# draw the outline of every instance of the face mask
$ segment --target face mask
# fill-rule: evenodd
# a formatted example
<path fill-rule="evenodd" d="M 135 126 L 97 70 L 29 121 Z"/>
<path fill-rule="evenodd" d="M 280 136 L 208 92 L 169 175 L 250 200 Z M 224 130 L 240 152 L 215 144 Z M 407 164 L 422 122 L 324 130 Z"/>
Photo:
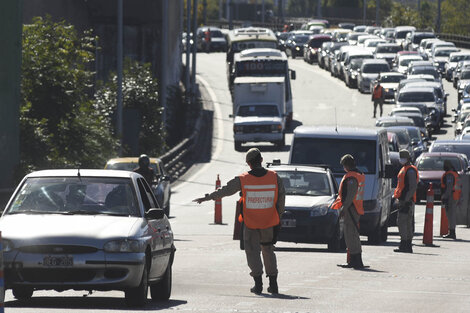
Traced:
<path fill-rule="evenodd" d="M 399 161 L 401 165 L 403 165 L 407 163 L 408 161 L 408 159 L 406 158 L 400 158 L 400 160 Z"/>

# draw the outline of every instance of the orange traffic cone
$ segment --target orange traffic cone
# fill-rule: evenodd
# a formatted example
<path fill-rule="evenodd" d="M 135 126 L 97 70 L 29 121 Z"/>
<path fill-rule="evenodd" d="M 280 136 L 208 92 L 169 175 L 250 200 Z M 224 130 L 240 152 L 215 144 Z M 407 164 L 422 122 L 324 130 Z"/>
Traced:
<path fill-rule="evenodd" d="M 442 204 L 441 208 L 441 212 L 440 231 L 440 236 L 444 236 L 444 235 L 448 234 L 448 220 L 446 214 L 446 209 L 444 204 Z"/>
<path fill-rule="evenodd" d="M 215 200 L 215 206 L 214 223 L 217 224 L 222 224 L 222 201 L 219 197 L 219 199 Z M 221 182 L 218 174 L 217 176 L 215 188 L 216 190 L 221 188 Z"/>
<path fill-rule="evenodd" d="M 434 198 L 434 192 L 432 187 L 432 183 L 430 183 L 427 192 L 427 196 L 426 209 L 425 220 L 423 238 L 423 244 L 431 246 L 433 245 L 433 210 L 434 204 L 433 206 Z"/>

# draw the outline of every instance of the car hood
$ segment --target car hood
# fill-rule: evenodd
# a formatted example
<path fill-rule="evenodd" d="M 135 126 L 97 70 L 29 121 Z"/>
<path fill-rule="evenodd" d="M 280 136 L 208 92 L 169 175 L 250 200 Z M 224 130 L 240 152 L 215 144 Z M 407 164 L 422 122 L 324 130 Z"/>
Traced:
<path fill-rule="evenodd" d="M 226 42 L 225 38 L 219 37 L 212 37 L 211 40 L 211 42 L 218 43 L 226 43 Z"/>
<path fill-rule="evenodd" d="M 282 119 L 279 117 L 258 117 L 254 116 L 246 117 L 236 116 L 234 120 L 234 124 L 240 125 L 241 124 L 245 125 L 258 124 L 270 124 L 268 125 L 274 124 L 278 124 L 282 122 Z"/>
<path fill-rule="evenodd" d="M 361 73 L 362 78 L 364 78 L 369 79 L 369 80 L 378 78 L 379 74 L 377 73 Z"/>
<path fill-rule="evenodd" d="M 398 83 L 383 83 L 381 84 L 384 89 L 397 89 L 398 85 Z"/>
<path fill-rule="evenodd" d="M 4 238 L 7 238 L 15 241 L 15 246 L 23 244 L 69 244 L 79 245 L 82 244 L 91 245 L 102 248 L 103 243 L 111 239 L 132 237 L 139 235 L 138 232 L 144 222 L 143 218 L 133 217 L 122 217 L 98 215 L 64 215 L 46 214 L 42 215 L 36 214 L 17 214 L 13 215 L 5 215 L 0 220 L 0 229 Z"/>
<path fill-rule="evenodd" d="M 376 56 L 377 59 L 391 59 L 395 58 L 396 54 L 394 53 L 377 53 Z"/>
<path fill-rule="evenodd" d="M 434 57 L 433 60 L 435 62 L 443 63 L 447 62 L 448 58 L 449 57 Z"/>
<path fill-rule="evenodd" d="M 420 180 L 440 180 L 444 172 L 445 171 L 419 171 Z"/>
<path fill-rule="evenodd" d="M 310 196 L 290 195 L 286 195 L 285 206 L 286 209 L 298 208 L 302 208 L 309 209 L 315 206 L 324 205 L 331 205 L 332 201 L 334 200 L 332 196 Z"/>

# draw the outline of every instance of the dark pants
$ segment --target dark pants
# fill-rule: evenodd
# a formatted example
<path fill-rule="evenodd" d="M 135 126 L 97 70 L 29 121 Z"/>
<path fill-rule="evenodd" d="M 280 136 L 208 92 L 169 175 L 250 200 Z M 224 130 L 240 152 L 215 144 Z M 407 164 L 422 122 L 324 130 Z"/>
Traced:
<path fill-rule="evenodd" d="M 382 116 L 383 112 L 383 99 L 374 99 L 374 110 L 373 114 L 375 118 L 376 114 L 377 105 L 379 105 L 380 112 L 380 116 Z"/>

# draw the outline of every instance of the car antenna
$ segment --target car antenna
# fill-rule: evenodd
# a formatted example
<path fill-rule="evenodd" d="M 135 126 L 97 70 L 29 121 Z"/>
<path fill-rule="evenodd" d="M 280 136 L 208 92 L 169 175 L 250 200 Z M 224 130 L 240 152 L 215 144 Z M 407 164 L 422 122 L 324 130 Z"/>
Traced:
<path fill-rule="evenodd" d="M 337 119 L 337 115 L 336 106 L 334 107 L 335 115 L 335 129 L 336 133 L 338 133 L 338 129 L 336 128 L 338 128 Z"/>
<path fill-rule="evenodd" d="M 81 183 L 81 179 L 80 168 L 78 168 L 77 173 L 77 175 Z"/>

